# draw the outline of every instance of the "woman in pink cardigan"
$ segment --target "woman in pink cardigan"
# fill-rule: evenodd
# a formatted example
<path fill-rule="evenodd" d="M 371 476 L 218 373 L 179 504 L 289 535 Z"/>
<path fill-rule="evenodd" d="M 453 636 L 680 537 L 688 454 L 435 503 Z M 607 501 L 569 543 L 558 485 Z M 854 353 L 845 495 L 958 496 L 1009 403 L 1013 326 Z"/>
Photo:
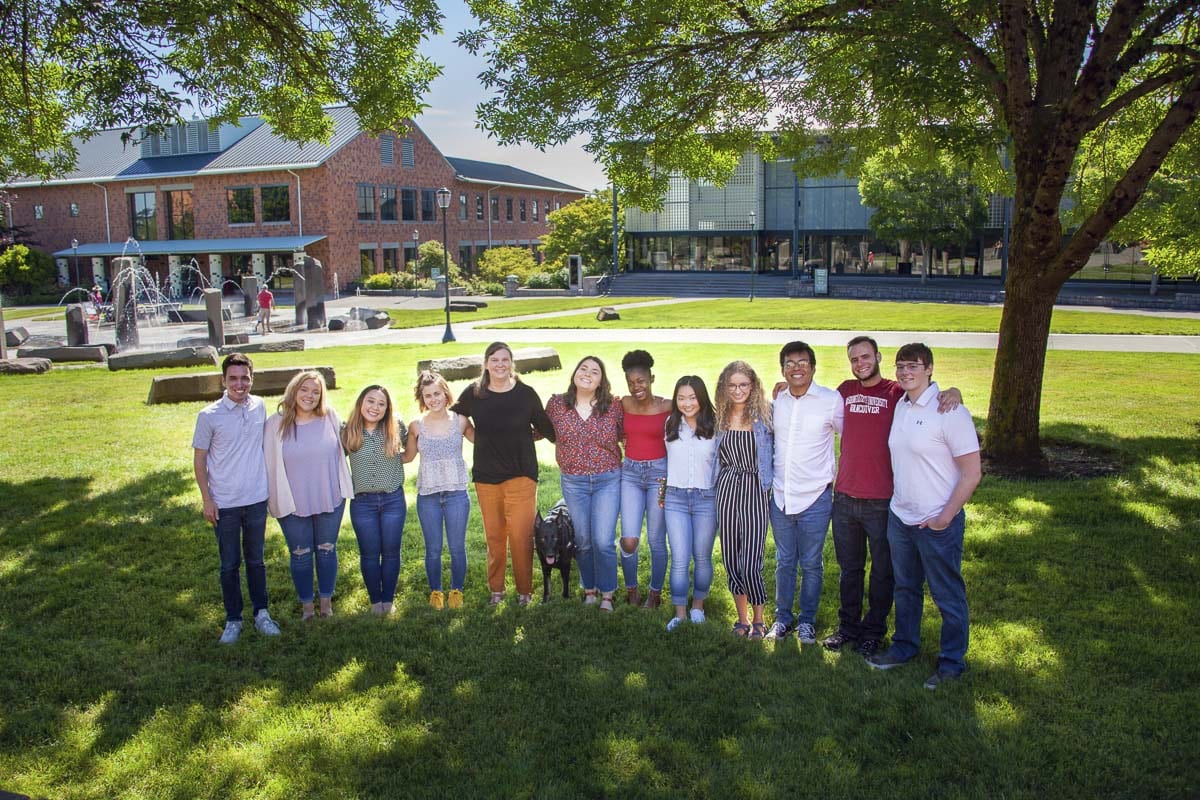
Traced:
<path fill-rule="evenodd" d="M 325 381 L 318 371 L 303 371 L 289 382 L 278 410 L 265 424 L 264 446 L 268 480 L 268 511 L 278 520 L 288 545 L 292 579 L 302 607 L 302 620 L 313 619 L 314 613 L 313 566 L 315 559 L 320 616 L 331 617 L 338 564 L 336 546 L 346 500 L 353 497 L 352 481 L 340 440 L 340 424 L 335 412 L 327 405 Z"/>

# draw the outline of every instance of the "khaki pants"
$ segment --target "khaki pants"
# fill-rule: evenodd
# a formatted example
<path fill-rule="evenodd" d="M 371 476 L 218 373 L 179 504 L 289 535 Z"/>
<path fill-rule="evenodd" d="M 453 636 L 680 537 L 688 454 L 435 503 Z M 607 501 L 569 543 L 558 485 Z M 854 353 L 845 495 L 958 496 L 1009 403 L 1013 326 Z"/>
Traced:
<path fill-rule="evenodd" d="M 507 556 L 511 552 L 513 578 L 518 594 L 532 595 L 533 526 L 536 513 L 537 483 L 528 477 L 518 477 L 496 484 L 475 483 L 476 491 L 487 543 L 487 575 L 490 592 L 504 593 Z"/>

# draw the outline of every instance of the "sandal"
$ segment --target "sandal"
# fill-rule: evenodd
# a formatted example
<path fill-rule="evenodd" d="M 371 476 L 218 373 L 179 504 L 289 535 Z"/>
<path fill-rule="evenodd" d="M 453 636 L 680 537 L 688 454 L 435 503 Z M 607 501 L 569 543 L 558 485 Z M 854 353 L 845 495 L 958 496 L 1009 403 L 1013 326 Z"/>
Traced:
<path fill-rule="evenodd" d="M 764 639 L 766 632 L 766 627 L 764 622 L 753 622 L 751 630 L 747 638 L 751 640 L 760 640 Z"/>
<path fill-rule="evenodd" d="M 605 612 L 613 612 L 613 599 L 611 595 L 605 595 L 600 602 L 599 609 Z"/>
<path fill-rule="evenodd" d="M 590 605 L 598 603 L 597 596 L 597 591 L 593 589 L 591 590 L 585 590 L 584 595 L 584 605 Z"/>
<path fill-rule="evenodd" d="M 751 629 L 749 624 L 738 622 L 733 623 L 732 631 L 736 637 L 747 638 Z"/>
<path fill-rule="evenodd" d="M 490 596 L 489 605 L 492 606 L 496 606 L 500 604 L 504 599 L 504 592 L 492 592 Z"/>

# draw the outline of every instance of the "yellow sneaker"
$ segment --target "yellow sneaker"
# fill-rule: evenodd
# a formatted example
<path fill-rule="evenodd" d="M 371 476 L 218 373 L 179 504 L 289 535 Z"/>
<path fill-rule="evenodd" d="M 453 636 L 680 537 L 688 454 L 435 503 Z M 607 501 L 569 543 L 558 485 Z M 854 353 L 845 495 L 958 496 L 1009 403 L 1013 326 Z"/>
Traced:
<path fill-rule="evenodd" d="M 429 600 L 430 606 L 436 610 L 442 610 L 444 603 L 444 599 L 443 592 L 435 590 L 430 593 Z"/>
<path fill-rule="evenodd" d="M 453 588 L 448 594 L 448 607 L 452 609 L 460 609 L 463 605 L 463 595 L 461 591 Z"/>

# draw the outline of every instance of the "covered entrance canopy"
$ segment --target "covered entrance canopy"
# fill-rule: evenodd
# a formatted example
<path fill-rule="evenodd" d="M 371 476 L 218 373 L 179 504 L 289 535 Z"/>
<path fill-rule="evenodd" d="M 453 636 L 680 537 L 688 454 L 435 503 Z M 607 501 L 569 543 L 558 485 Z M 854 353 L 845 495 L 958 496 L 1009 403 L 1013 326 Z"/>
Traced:
<path fill-rule="evenodd" d="M 190 240 L 185 239 L 141 241 L 136 244 L 123 242 L 80 243 L 77 249 L 69 248 L 57 251 L 53 255 L 60 258 L 76 255 L 83 257 L 111 257 L 140 253 L 144 255 L 203 254 L 291 252 L 304 249 L 326 238 L 323 234 L 308 236 L 254 237 Z"/>

